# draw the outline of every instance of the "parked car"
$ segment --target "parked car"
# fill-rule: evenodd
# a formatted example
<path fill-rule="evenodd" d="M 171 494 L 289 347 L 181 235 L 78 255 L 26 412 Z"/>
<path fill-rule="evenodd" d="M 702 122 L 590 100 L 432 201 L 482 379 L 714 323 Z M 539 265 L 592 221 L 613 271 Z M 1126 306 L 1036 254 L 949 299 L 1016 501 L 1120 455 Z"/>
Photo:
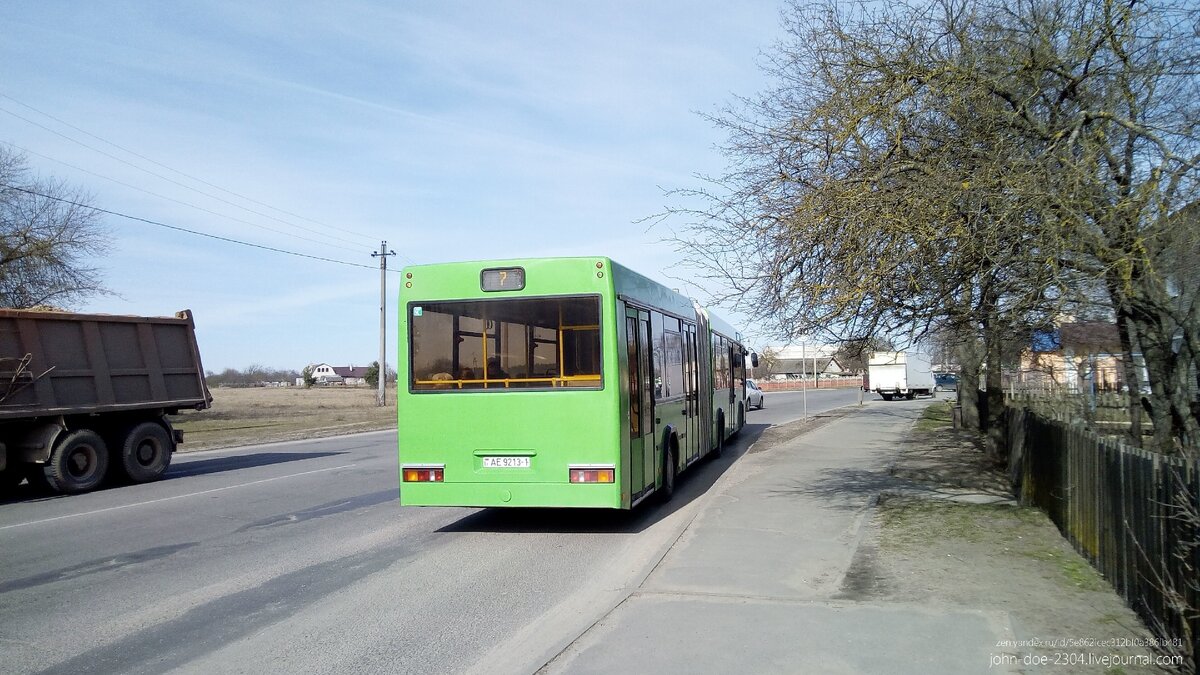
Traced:
<path fill-rule="evenodd" d="M 746 382 L 747 405 L 753 408 L 762 409 L 765 405 L 765 396 L 762 390 L 758 388 L 757 383 L 749 378 Z"/>
<path fill-rule="evenodd" d="M 935 375 L 935 391 L 956 391 L 958 387 L 958 376 L 951 373 L 940 373 Z"/>

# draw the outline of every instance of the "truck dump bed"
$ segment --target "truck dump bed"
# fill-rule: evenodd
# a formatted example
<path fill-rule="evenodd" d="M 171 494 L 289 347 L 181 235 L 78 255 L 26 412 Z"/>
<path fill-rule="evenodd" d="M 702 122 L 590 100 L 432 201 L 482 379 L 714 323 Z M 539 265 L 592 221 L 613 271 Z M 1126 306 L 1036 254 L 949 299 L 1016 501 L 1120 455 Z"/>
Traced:
<path fill-rule="evenodd" d="M 171 317 L 143 317 L 0 309 L 0 420 L 56 415 L 72 415 L 156 408 L 169 410 L 209 408 L 212 398 L 206 386 L 191 313 L 187 309 Z"/>

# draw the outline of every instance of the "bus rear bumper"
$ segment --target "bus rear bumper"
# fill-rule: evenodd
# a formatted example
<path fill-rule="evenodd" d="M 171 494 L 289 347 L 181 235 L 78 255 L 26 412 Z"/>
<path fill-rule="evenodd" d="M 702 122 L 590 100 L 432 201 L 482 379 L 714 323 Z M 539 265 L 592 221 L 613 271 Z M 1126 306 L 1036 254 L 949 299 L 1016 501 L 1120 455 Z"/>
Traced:
<path fill-rule="evenodd" d="M 619 486 L 614 484 L 528 483 L 498 483 L 492 482 L 470 483 L 435 482 L 414 483 L 408 482 L 400 484 L 400 502 L 402 506 L 508 507 L 629 508 L 627 498 L 623 499 Z"/>

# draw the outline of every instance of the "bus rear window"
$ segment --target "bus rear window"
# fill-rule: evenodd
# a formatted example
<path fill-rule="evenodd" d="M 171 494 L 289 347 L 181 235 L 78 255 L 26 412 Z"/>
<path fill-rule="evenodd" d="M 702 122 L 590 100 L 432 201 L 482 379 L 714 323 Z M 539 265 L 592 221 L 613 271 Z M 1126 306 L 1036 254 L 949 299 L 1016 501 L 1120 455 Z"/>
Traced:
<path fill-rule="evenodd" d="M 600 298 L 596 296 L 415 303 L 409 305 L 410 327 L 410 385 L 413 391 L 488 390 L 578 387 L 601 388 Z"/>

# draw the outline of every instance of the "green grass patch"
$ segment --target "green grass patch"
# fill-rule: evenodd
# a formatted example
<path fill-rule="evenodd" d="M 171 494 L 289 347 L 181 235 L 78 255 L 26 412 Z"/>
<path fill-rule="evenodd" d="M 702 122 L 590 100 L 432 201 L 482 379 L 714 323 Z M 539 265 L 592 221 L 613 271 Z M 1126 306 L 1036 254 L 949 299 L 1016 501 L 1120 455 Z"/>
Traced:
<path fill-rule="evenodd" d="M 884 544 L 897 547 L 921 546 L 940 541 L 959 540 L 969 542 L 979 542 L 985 540 L 998 540 L 1003 543 L 1017 541 L 1025 529 L 1042 523 L 1044 517 L 1038 510 L 1002 504 L 972 504 L 938 500 L 901 498 L 888 500 L 880 505 L 879 513 L 885 534 Z"/>
<path fill-rule="evenodd" d="M 933 404 L 926 406 L 916 424 L 916 429 L 920 431 L 935 431 L 952 428 L 952 406 L 951 402 L 938 402 Z"/>
<path fill-rule="evenodd" d="M 1103 579 L 1095 569 L 1084 560 L 1073 553 L 1067 553 L 1046 549 L 1035 549 L 1021 552 L 1025 556 L 1051 564 L 1061 575 L 1062 580 L 1069 585 L 1083 590 L 1094 591 L 1104 590 L 1106 585 Z"/>

